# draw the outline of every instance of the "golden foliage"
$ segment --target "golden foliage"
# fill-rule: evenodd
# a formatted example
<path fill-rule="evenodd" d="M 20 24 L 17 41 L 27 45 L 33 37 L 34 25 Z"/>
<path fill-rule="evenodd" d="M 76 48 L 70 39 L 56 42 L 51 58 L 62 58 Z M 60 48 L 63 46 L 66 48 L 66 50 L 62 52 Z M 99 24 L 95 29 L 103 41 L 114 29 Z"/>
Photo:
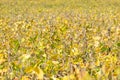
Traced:
<path fill-rule="evenodd" d="M 62 0 L 16 0 L 1 0 L 0 3 L 0 61 L 0 80 L 108 80 L 119 80 L 120 78 L 120 38 L 120 8 L 119 3 L 120 5 L 120 0 Z"/>

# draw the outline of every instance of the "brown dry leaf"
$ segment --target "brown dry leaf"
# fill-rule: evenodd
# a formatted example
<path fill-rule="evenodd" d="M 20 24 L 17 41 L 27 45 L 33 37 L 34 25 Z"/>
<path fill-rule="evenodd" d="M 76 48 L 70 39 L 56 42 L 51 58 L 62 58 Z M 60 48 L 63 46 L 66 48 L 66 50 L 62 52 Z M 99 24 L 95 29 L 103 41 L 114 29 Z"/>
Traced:
<path fill-rule="evenodd" d="M 75 71 L 76 79 L 77 80 L 92 80 L 90 76 L 86 70 L 85 69 L 81 69 L 81 71 L 78 67 L 74 66 L 73 66 Z"/>
<path fill-rule="evenodd" d="M 12 80 L 19 80 L 18 77 L 16 77 Z"/>

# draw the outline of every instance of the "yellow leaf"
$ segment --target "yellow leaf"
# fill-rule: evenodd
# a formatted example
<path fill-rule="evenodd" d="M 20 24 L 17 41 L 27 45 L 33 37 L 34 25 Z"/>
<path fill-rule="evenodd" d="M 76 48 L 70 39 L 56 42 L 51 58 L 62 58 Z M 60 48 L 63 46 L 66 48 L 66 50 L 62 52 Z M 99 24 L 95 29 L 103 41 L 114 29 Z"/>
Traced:
<path fill-rule="evenodd" d="M 75 80 L 75 75 L 73 74 L 69 74 L 71 75 L 65 76 L 61 79 L 63 80 Z"/>
<path fill-rule="evenodd" d="M 0 59 L 0 64 L 1 64 L 7 60 L 5 59 Z"/>
<path fill-rule="evenodd" d="M 97 40 L 98 41 L 102 38 L 100 36 L 96 36 L 92 38 L 95 40 L 96 41 Z"/>
<path fill-rule="evenodd" d="M 22 62 L 24 62 L 32 56 L 29 54 L 24 54 L 20 57 L 22 60 Z"/>
<path fill-rule="evenodd" d="M 20 80 L 31 80 L 26 76 L 22 76 L 22 79 Z"/>
<path fill-rule="evenodd" d="M 53 64 L 59 64 L 59 62 L 57 61 L 52 61 Z"/>
<path fill-rule="evenodd" d="M 33 71 L 33 67 L 31 65 L 29 68 L 28 66 L 25 70 L 26 73 L 29 73 Z"/>
<path fill-rule="evenodd" d="M 24 42 L 25 40 L 25 38 L 23 38 L 22 37 L 21 42 Z"/>
<path fill-rule="evenodd" d="M 36 67 L 35 66 L 34 71 L 38 77 L 38 79 L 43 80 L 44 73 L 43 73 L 42 69 L 38 68 L 40 67 Z"/>
<path fill-rule="evenodd" d="M 46 58 L 48 56 L 45 54 L 41 55 Z"/>
<path fill-rule="evenodd" d="M 60 80 L 69 80 L 69 76 L 65 76 Z"/>
<path fill-rule="evenodd" d="M 72 54 L 76 56 L 77 55 L 79 55 L 78 49 L 77 48 L 73 48 L 72 50 Z"/>

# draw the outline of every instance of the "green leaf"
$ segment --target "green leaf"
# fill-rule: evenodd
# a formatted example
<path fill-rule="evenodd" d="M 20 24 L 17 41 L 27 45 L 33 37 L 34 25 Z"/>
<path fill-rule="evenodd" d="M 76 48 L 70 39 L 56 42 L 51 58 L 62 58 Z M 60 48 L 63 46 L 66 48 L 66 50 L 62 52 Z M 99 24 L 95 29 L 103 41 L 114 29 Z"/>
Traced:
<path fill-rule="evenodd" d="M 120 47 L 120 43 L 117 43 L 117 46 Z"/>
<path fill-rule="evenodd" d="M 36 35 L 32 37 L 31 36 L 29 40 L 32 42 L 35 42 L 36 38 L 37 40 L 38 35 Z"/>
<path fill-rule="evenodd" d="M 18 51 L 18 50 L 20 46 L 20 44 L 18 40 L 14 40 L 14 50 L 17 51 Z"/>
<path fill-rule="evenodd" d="M 105 46 L 104 46 L 101 48 L 101 52 L 104 52 L 108 50 L 109 49 Z"/>

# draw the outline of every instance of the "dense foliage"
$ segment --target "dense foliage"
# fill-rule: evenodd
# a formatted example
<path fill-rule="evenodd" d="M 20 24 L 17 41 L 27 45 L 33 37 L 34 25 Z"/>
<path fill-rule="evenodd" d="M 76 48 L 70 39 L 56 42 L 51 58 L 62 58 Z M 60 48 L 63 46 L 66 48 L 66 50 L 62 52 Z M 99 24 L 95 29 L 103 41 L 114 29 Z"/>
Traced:
<path fill-rule="evenodd" d="M 120 10 L 120 0 L 0 0 L 0 80 L 120 80 Z"/>

